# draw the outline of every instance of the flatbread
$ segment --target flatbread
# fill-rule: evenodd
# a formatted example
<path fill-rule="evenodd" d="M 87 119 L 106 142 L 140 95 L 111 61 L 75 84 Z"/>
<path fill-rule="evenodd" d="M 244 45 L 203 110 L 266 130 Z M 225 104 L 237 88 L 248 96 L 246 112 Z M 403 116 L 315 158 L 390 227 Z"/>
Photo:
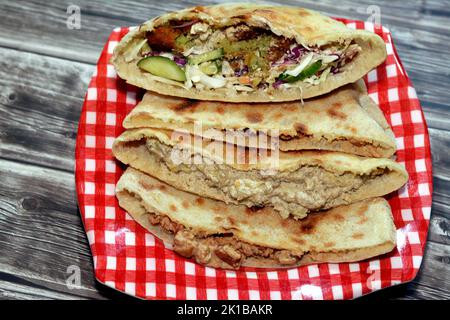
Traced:
<path fill-rule="evenodd" d="M 311 211 L 321 210 L 387 194 L 400 188 L 408 180 L 408 175 L 404 168 L 393 160 L 382 158 L 367 158 L 338 152 L 316 151 L 264 152 L 264 150 L 252 150 L 217 141 L 209 141 L 199 138 L 195 139 L 189 134 L 157 129 L 144 128 L 127 130 L 116 139 L 113 145 L 113 153 L 118 160 L 155 177 L 179 189 L 232 204 L 242 204 L 249 207 L 273 206 L 285 217 L 293 215 L 298 218 L 303 218 Z"/>
<path fill-rule="evenodd" d="M 354 30 L 347 27 L 342 23 L 313 11 L 301 8 L 246 4 L 224 4 L 213 6 L 200 6 L 166 14 L 148 21 L 126 35 L 116 47 L 111 61 L 120 77 L 124 79 L 130 84 L 162 94 L 193 99 L 233 102 L 262 102 L 289 101 L 310 98 L 327 93 L 346 84 L 355 82 L 386 59 L 386 49 L 384 41 L 376 34 L 362 30 Z M 313 85 L 302 82 L 300 87 L 279 89 L 281 90 L 261 89 L 250 92 L 240 92 L 227 88 L 211 89 L 185 88 L 182 83 L 162 79 L 142 70 L 136 66 L 136 62 L 125 62 L 124 53 L 133 45 L 145 37 L 145 33 L 172 20 L 186 20 L 197 19 L 218 27 L 230 26 L 244 23 L 252 27 L 258 27 L 271 30 L 275 34 L 290 38 L 307 47 L 323 46 L 332 43 L 341 43 L 347 40 L 352 40 L 361 47 L 361 52 L 346 66 L 344 71 L 330 76 L 323 82 L 317 85 Z"/>
<path fill-rule="evenodd" d="M 266 134 L 272 137 L 280 138 L 277 144 L 282 151 L 311 149 L 337 151 L 372 157 L 390 157 L 397 151 L 394 136 L 380 109 L 367 94 L 364 81 L 342 87 L 329 94 L 313 99 L 308 100 L 303 104 L 299 101 L 283 103 L 230 103 L 195 100 L 165 96 L 149 91 L 144 95 L 143 99 L 124 120 L 123 126 L 128 129 L 148 127 L 174 130 L 181 129 L 200 136 L 214 135 L 215 139 L 229 140 L 233 133 L 241 133 L 249 137 L 253 135 Z M 232 143 L 248 143 L 249 139 L 239 139 Z M 275 144 L 268 140 L 267 147 Z"/>
<path fill-rule="evenodd" d="M 157 215 L 167 217 L 173 222 L 182 226 L 202 242 L 209 241 L 217 244 L 212 246 L 211 258 L 207 261 L 193 254 L 197 261 L 213 267 L 228 268 L 236 268 L 241 265 L 256 267 L 288 267 L 313 263 L 330 262 L 348 262 L 362 260 L 391 251 L 395 247 L 396 241 L 395 230 L 389 205 L 383 198 L 376 198 L 312 215 L 303 220 L 283 219 L 269 207 L 255 212 L 243 206 L 234 206 L 178 190 L 152 177 L 132 168 L 128 168 L 117 183 L 116 192 L 119 203 L 138 223 L 170 245 L 174 245 L 174 236 L 159 225 L 152 225 L 149 219 L 150 215 Z M 236 247 L 246 244 L 262 249 L 267 248 L 273 249 L 272 254 L 265 253 L 265 258 L 259 254 L 248 255 L 241 250 L 242 256 L 238 263 L 229 264 L 217 257 L 215 253 L 221 247 L 216 242 L 218 236 L 232 238 Z M 282 264 L 275 259 L 277 251 L 286 251 L 297 257 L 297 261 L 288 265 Z M 176 243 L 174 251 L 180 251 Z"/>

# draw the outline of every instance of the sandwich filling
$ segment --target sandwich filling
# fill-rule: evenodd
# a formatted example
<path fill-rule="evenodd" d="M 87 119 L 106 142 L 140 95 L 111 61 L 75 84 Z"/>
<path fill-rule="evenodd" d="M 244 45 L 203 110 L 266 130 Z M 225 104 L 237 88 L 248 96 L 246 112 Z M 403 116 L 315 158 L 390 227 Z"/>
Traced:
<path fill-rule="evenodd" d="M 163 169 L 177 175 L 178 179 L 198 186 L 199 180 L 228 203 L 243 204 L 249 207 L 258 207 L 269 206 L 273 207 L 285 218 L 292 214 L 295 218 L 304 218 L 309 211 L 323 210 L 351 202 L 351 195 L 368 181 L 384 174 L 387 169 L 377 169 L 368 174 L 361 175 L 350 172 L 338 173 L 329 171 L 319 166 L 302 166 L 295 170 L 277 172 L 275 175 L 267 175 L 259 170 L 254 169 L 245 171 L 239 170 L 225 163 L 218 163 L 202 155 L 192 155 L 201 159 L 193 163 L 174 163 L 171 156 L 174 147 L 165 144 L 154 138 L 147 138 L 145 143 L 148 154 L 155 163 L 159 163 Z"/>
<path fill-rule="evenodd" d="M 309 47 L 296 42 L 296 40 L 277 35 L 266 29 L 249 26 L 245 23 L 219 28 L 198 20 L 173 20 L 146 33 L 145 38 L 135 39 L 125 54 L 125 61 L 135 62 L 140 69 L 155 76 L 160 80 L 175 83 L 186 88 L 209 89 L 226 88 L 241 92 L 259 90 L 272 90 L 309 85 L 317 85 L 334 75 L 343 71 L 348 64 L 362 51 L 360 46 L 351 39 L 318 47 Z"/>
<path fill-rule="evenodd" d="M 174 234 L 174 240 L 173 247 L 174 251 L 183 256 L 189 258 L 194 258 L 198 263 L 217 267 L 238 269 L 243 261 L 251 257 L 256 258 L 270 259 L 281 265 L 289 266 L 297 263 L 303 254 L 301 253 L 295 253 L 289 250 L 283 250 L 260 246 L 244 242 L 238 239 L 231 233 L 204 236 L 200 235 L 178 223 L 172 221 L 169 217 L 148 212 L 147 216 L 150 223 L 155 226 L 159 226 L 167 232 Z"/>

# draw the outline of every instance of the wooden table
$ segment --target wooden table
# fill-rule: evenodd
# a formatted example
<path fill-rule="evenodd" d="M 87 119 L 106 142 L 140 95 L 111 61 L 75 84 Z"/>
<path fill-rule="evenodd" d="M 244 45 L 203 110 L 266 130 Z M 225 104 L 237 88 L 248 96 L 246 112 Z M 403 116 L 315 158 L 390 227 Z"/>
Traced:
<path fill-rule="evenodd" d="M 165 12 L 203 3 L 208 4 L 213 2 L 187 0 L 143 1 L 71 0 L 50 2 L 41 0 L 13 1 L 0 0 L 0 259 L 0 297 L 10 299 L 106 299 L 127 297 L 95 282 L 90 252 L 77 206 L 74 176 L 74 153 L 77 125 L 85 93 L 99 54 L 113 27 L 135 25 Z M 450 299 L 450 163 L 449 159 L 450 133 L 450 54 L 450 2 L 437 0 L 409 1 L 390 0 L 379 4 L 381 11 L 381 23 L 390 28 L 400 56 L 413 82 L 424 109 L 429 128 L 433 153 L 434 190 L 432 214 L 426 253 L 419 276 L 411 283 L 383 290 L 362 299 Z M 366 20 L 368 6 L 379 1 L 368 0 L 362 1 L 341 0 L 337 6 L 334 1 L 291 1 L 283 2 L 319 10 L 330 15 Z M 71 264 L 81 268 L 81 289 L 69 289 L 66 285 L 67 269 Z M 81 29 L 69 29 L 66 24 L 69 4 L 76 4 L 81 10 Z"/>

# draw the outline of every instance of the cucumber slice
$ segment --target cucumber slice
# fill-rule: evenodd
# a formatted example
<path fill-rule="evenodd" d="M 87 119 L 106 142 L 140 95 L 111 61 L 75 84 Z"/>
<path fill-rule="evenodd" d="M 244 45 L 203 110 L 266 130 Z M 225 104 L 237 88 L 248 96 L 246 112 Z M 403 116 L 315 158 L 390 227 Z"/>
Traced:
<path fill-rule="evenodd" d="M 296 76 L 288 75 L 284 73 L 280 75 L 278 79 L 290 83 L 305 79 L 310 77 L 315 74 L 319 70 L 322 65 L 322 64 L 321 60 L 318 60 L 307 67 L 301 72 Z"/>
<path fill-rule="evenodd" d="M 158 56 L 147 57 L 142 59 L 137 63 L 138 67 L 154 75 L 173 80 L 182 82 L 186 81 L 186 76 L 184 71 L 173 61 L 166 57 Z"/>
<path fill-rule="evenodd" d="M 196 65 L 204 62 L 218 59 L 223 57 L 224 53 L 223 48 L 219 48 L 199 55 L 194 56 L 189 58 L 189 63 L 192 64 Z"/>
<path fill-rule="evenodd" d="M 208 75 L 213 75 L 221 71 L 221 62 L 217 61 L 211 61 L 205 62 L 199 65 L 200 70 L 204 73 Z"/>

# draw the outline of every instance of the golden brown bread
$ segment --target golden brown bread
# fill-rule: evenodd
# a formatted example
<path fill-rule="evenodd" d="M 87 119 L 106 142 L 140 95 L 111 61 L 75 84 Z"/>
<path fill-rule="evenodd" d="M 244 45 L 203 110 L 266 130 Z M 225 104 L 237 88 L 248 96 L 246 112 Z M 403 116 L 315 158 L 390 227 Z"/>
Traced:
<path fill-rule="evenodd" d="M 143 100 L 128 114 L 122 125 L 127 129 L 148 127 L 174 130 L 181 129 L 196 135 L 203 136 L 211 135 L 211 129 L 215 129 L 212 133 L 217 138 L 225 140 L 227 136 L 226 131 L 244 131 L 248 135 L 266 134 L 270 136 L 279 138 L 279 146 L 282 151 L 310 149 L 346 152 L 363 156 L 390 158 L 396 150 L 394 136 L 381 111 L 368 95 L 363 80 L 358 83 L 347 85 L 329 94 L 313 99 L 307 100 L 303 105 L 300 101 L 281 103 L 229 103 L 186 99 L 160 95 L 150 91 L 145 94 Z M 244 143 L 248 143 L 249 139 L 245 139 Z"/>

